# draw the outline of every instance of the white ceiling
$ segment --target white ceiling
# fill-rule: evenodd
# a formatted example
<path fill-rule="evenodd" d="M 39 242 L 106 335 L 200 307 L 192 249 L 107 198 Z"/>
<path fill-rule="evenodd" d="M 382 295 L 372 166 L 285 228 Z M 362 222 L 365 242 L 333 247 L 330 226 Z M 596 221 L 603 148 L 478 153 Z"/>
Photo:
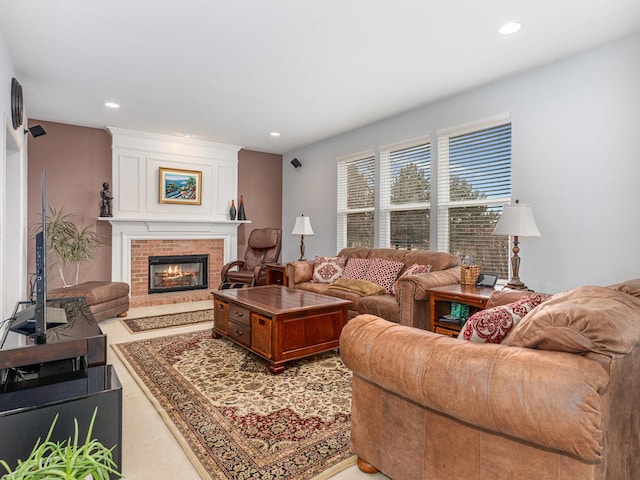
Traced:
<path fill-rule="evenodd" d="M 10 0 L 0 2 L 0 31 L 25 95 L 25 108 L 30 118 L 94 127 L 110 126 L 174 135 L 190 132 L 198 139 L 241 145 L 254 150 L 281 153 L 353 129 L 513 73 L 544 64 L 640 30 L 640 0 L 306 0 Z M 524 29 L 508 38 L 497 34 L 498 26 L 513 19 L 524 23 Z M 104 107 L 104 101 L 118 102 L 122 108 L 113 111 Z M 268 135 L 272 130 L 282 132 L 278 139 Z"/>

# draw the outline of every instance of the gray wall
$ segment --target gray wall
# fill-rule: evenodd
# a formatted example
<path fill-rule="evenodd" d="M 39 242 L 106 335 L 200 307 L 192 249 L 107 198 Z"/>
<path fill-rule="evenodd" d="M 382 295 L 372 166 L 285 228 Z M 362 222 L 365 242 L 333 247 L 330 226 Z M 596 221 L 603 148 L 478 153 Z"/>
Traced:
<path fill-rule="evenodd" d="M 298 257 L 299 238 L 290 234 L 296 216 L 302 213 L 311 217 L 315 235 L 305 238 L 307 259 L 316 254 L 331 255 L 336 253 L 336 158 L 425 134 L 431 134 L 433 153 L 437 151 L 437 130 L 456 126 L 510 112 L 512 120 L 512 196 L 532 205 L 542 238 L 521 238 L 521 278 L 529 287 L 539 291 L 557 292 L 585 284 L 603 285 L 640 276 L 640 256 L 636 251 L 640 230 L 640 192 L 637 186 L 640 175 L 640 45 L 640 33 L 604 46 L 479 88 L 288 153 L 283 156 L 283 260 L 292 260 Z M 303 163 L 302 168 L 294 169 L 289 163 L 295 156 Z"/>

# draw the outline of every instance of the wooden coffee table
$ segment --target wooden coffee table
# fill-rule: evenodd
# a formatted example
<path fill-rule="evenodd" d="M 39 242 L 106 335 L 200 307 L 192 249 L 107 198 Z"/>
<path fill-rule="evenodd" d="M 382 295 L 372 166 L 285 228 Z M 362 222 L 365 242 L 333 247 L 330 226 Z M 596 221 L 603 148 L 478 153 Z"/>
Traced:
<path fill-rule="evenodd" d="M 286 362 L 338 348 L 341 330 L 348 321 L 348 309 L 350 301 L 276 285 L 258 287 L 211 291 L 214 297 L 214 325 L 212 331 L 213 338 L 226 337 L 269 361 L 269 370 L 275 374 L 282 373 Z"/>

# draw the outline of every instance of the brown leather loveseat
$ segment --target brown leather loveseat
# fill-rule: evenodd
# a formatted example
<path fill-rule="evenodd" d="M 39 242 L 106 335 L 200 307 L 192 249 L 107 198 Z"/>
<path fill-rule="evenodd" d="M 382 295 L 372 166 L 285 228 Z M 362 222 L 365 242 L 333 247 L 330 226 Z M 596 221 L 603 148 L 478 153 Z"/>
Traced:
<path fill-rule="evenodd" d="M 640 279 L 611 287 L 581 287 L 549 299 L 527 314 L 499 345 L 469 342 L 397 324 L 369 315 L 360 315 L 350 321 L 341 333 L 340 352 L 345 365 L 353 371 L 352 444 L 362 469 L 374 468 L 396 480 L 517 480 L 526 479 L 567 480 L 639 480 L 640 474 Z"/>
<path fill-rule="evenodd" d="M 289 262 L 286 267 L 289 287 L 342 298 L 353 301 L 349 314 L 349 318 L 365 313 L 379 316 L 394 322 L 426 329 L 429 323 L 428 319 L 429 311 L 427 288 L 460 283 L 460 273 L 459 258 L 448 253 L 425 250 L 416 250 L 410 251 L 403 249 L 377 248 L 372 249 L 349 247 L 341 250 L 337 256 L 352 258 L 380 258 L 404 263 L 404 268 L 400 272 L 395 294 L 383 294 L 362 297 L 354 293 L 331 289 L 327 283 L 311 283 L 314 267 L 314 261 L 299 261 Z M 401 276 L 405 269 L 413 264 L 431 265 L 431 272 Z"/>

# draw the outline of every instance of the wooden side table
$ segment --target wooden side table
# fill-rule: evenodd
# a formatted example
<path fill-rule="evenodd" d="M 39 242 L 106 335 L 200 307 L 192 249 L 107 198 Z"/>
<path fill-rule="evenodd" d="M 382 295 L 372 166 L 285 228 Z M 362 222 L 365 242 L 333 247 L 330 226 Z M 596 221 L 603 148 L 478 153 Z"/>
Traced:
<path fill-rule="evenodd" d="M 445 322 L 438 320 L 443 316 L 451 313 L 451 304 L 454 303 L 469 305 L 469 316 L 477 312 L 486 308 L 487 301 L 494 289 L 487 287 L 477 287 L 473 285 L 466 285 L 456 284 L 432 288 L 428 290 L 430 306 L 429 311 L 429 330 L 438 333 L 454 337 L 458 335 L 461 329 L 461 325 L 453 323 Z"/>
<path fill-rule="evenodd" d="M 286 265 L 271 263 L 266 265 L 266 285 L 275 285 L 288 286 L 288 281 L 286 271 Z"/>

